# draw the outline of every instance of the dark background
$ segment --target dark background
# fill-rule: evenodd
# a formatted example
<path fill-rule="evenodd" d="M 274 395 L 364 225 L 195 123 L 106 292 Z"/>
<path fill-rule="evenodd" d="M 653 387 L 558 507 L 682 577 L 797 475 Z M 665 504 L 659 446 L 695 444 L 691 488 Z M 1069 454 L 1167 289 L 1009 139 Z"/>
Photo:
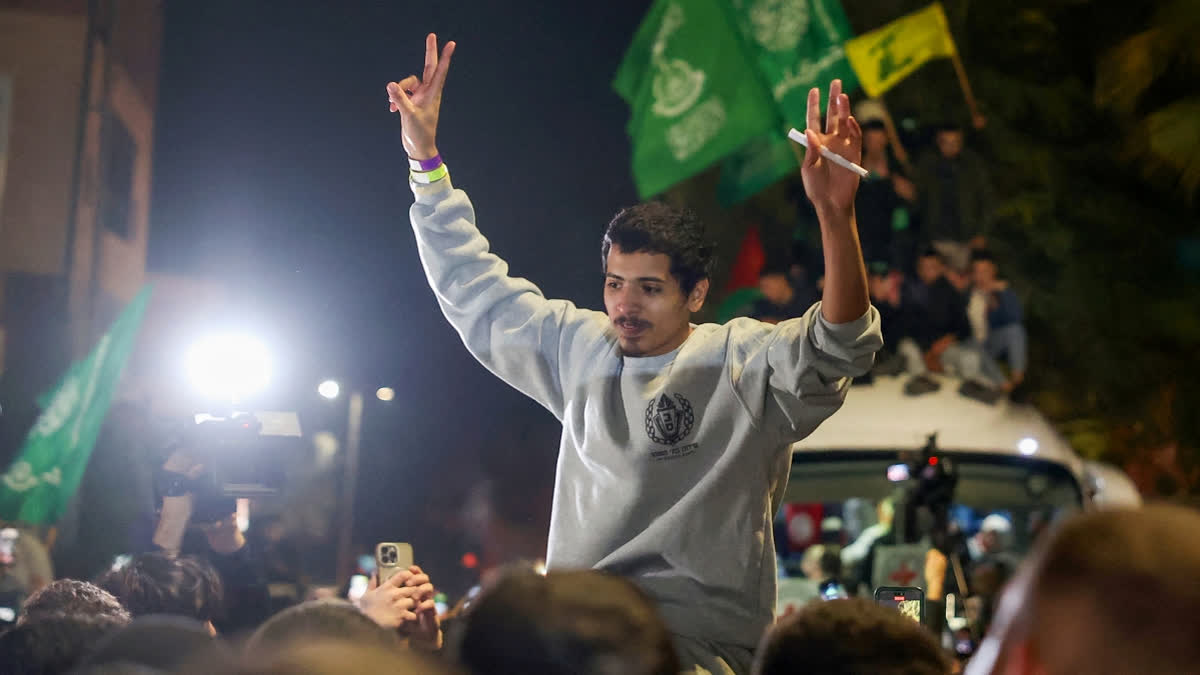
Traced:
<path fill-rule="evenodd" d="M 164 57 L 157 123 L 150 262 L 152 271 L 208 276 L 233 284 L 244 297 L 243 310 L 270 340 L 280 360 L 271 397 L 301 407 L 319 404 L 314 387 L 329 376 L 368 392 L 356 529 L 360 542 L 403 539 L 438 547 L 448 560 L 460 555 L 450 537 L 412 531 L 458 509 L 471 482 L 493 476 L 493 499 L 510 519 L 544 537 L 544 494 L 550 487 L 559 428 L 553 417 L 478 366 L 439 312 L 418 260 L 407 212 L 412 200 L 397 116 L 388 112 L 385 84 L 422 71 L 424 35 L 432 31 L 458 43 L 444 98 L 438 143 L 457 184 L 473 198 L 481 228 L 516 275 L 530 277 L 549 295 L 602 309 L 598 246 L 601 229 L 616 210 L 637 200 L 629 173 L 629 145 L 624 129 L 628 110 L 608 85 L 647 3 L 341 2 L 166 2 Z M 313 418 L 336 429 L 343 400 Z M 397 400 L 381 405 L 371 394 L 382 385 L 396 388 Z"/>

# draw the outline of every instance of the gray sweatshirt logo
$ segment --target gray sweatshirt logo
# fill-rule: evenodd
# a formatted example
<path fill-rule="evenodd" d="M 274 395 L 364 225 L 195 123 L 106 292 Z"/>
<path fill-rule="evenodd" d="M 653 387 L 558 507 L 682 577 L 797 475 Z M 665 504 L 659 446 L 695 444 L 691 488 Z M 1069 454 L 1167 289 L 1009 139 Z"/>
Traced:
<path fill-rule="evenodd" d="M 669 446 L 677 444 L 686 438 L 692 429 L 694 422 L 694 413 L 691 403 L 680 394 L 675 394 L 673 399 L 665 393 L 658 398 L 651 400 L 645 412 L 645 425 L 648 436 L 656 443 Z"/>

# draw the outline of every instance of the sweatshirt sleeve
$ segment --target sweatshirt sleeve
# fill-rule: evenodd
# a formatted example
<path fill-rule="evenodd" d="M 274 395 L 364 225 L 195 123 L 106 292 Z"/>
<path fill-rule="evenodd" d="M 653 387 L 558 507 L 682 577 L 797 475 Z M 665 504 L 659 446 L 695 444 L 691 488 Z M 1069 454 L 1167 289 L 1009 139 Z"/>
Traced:
<path fill-rule="evenodd" d="M 477 229 L 474 208 L 465 193 L 452 187 L 448 177 L 432 185 L 411 184 L 417 199 L 409 212 L 420 256 L 428 280 L 444 315 L 460 336 L 470 353 L 495 375 L 533 399 L 561 419 L 565 403 L 567 369 L 571 363 L 585 363 L 589 353 L 608 347 L 608 321 L 603 313 L 578 309 L 570 302 L 546 299 L 535 285 L 525 279 L 509 277 L 507 264 L 489 250 L 489 243 Z"/>
<path fill-rule="evenodd" d="M 772 326 L 747 320 L 734 330 L 743 333 L 735 350 L 731 373 L 735 390 L 746 410 L 760 426 L 777 424 L 783 440 L 793 442 L 804 438 L 842 405 L 852 377 L 865 374 L 873 365 L 875 352 L 883 345 L 878 312 L 873 306 L 859 319 L 843 324 L 830 324 L 821 314 L 819 301 L 804 316 Z"/>

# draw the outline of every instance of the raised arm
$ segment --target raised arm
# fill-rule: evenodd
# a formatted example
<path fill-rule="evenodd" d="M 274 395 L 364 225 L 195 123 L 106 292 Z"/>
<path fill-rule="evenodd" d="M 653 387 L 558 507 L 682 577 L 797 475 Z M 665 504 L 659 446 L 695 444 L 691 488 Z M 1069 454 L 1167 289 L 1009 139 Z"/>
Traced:
<path fill-rule="evenodd" d="M 414 75 L 387 85 L 391 110 L 401 116 L 404 147 L 411 160 L 432 160 L 413 168 L 412 188 L 417 198 L 409 213 L 425 273 L 442 310 L 471 353 L 492 372 L 560 417 L 564 407 L 564 363 L 586 363 L 589 353 L 606 348 L 604 314 L 580 310 L 569 302 L 545 299 L 539 289 L 527 280 L 508 276 L 508 264 L 490 251 L 489 244 L 476 227 L 475 209 L 463 191 L 454 189 L 440 159 L 435 139 L 443 87 L 455 43 L 447 43 L 439 60 L 436 36 L 429 35 L 426 42 L 425 68 L 421 79 Z"/>
<path fill-rule="evenodd" d="M 855 219 L 854 202 L 860 179 L 858 175 L 821 157 L 820 148 L 825 147 L 855 163 L 861 162 L 862 132 L 856 120 L 851 116 L 849 99 L 842 91 L 842 81 L 834 80 L 830 86 L 828 110 L 824 133 L 820 133 L 819 91 L 816 87 L 810 90 L 807 103 L 807 136 L 809 147 L 802 165 L 802 176 L 807 196 L 815 207 L 820 225 L 825 264 L 825 280 L 821 311 L 826 320 L 834 324 L 848 323 L 864 316 L 869 308 L 867 277 Z"/>

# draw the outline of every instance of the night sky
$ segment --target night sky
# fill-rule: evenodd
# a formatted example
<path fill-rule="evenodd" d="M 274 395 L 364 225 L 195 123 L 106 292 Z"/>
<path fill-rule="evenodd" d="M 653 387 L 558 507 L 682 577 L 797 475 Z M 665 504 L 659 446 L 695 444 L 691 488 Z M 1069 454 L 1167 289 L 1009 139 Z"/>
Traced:
<path fill-rule="evenodd" d="M 384 84 L 422 70 L 424 36 L 431 31 L 458 42 L 443 104 L 438 143 L 457 184 L 473 198 L 482 230 L 516 275 L 531 277 L 549 297 L 566 297 L 585 307 L 602 308 L 598 245 L 603 226 L 617 209 L 637 201 L 630 175 L 626 108 L 609 84 L 648 2 L 575 3 L 276 1 L 166 2 L 163 66 L 157 122 L 150 255 L 151 271 L 213 277 L 233 286 L 280 356 L 275 390 L 312 403 L 319 378 L 330 376 L 355 382 L 370 393 L 383 384 L 397 388 L 397 401 L 387 406 L 369 399 L 359 506 L 361 536 L 366 542 L 397 535 L 389 522 L 437 495 L 455 495 L 482 470 L 478 456 L 490 456 L 486 471 L 528 495 L 549 488 L 559 428 L 552 417 L 492 376 L 471 358 L 438 310 L 418 260 L 407 212 L 412 201 L 396 115 L 389 113 Z"/>

